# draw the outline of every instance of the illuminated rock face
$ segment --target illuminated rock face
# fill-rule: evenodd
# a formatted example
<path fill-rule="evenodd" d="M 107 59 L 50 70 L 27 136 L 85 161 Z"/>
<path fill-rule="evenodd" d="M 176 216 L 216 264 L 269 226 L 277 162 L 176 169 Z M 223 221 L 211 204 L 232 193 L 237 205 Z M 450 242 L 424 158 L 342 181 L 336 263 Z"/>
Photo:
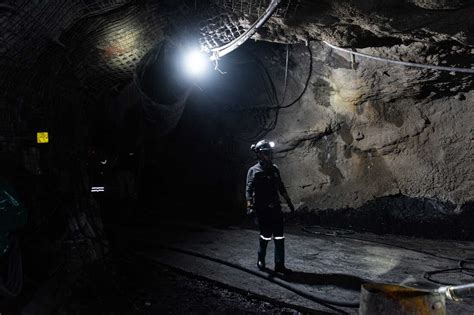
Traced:
<path fill-rule="evenodd" d="M 474 100 L 473 77 L 467 74 L 452 74 L 395 65 L 364 59 L 357 57 L 354 64 L 349 56 L 335 52 L 320 43 L 313 43 L 313 75 L 307 92 L 300 102 L 288 109 L 281 109 L 277 128 L 271 134 L 285 151 L 278 160 L 290 192 L 294 199 L 310 209 L 356 208 L 384 196 L 400 195 L 412 198 L 429 198 L 433 203 L 448 202 L 455 205 L 446 211 L 454 213 L 474 198 L 472 177 L 473 171 L 473 146 L 472 142 L 474 111 L 471 106 Z M 369 54 L 419 62 L 436 59 L 439 55 L 423 55 L 417 53 L 428 48 L 416 43 L 410 46 L 397 46 L 362 49 Z M 307 64 L 307 56 L 294 53 L 294 59 L 290 64 Z M 304 82 L 305 72 L 292 71 L 297 82 Z M 301 138 L 310 133 L 312 137 Z"/>
<path fill-rule="evenodd" d="M 296 200 L 310 209 L 356 208 L 385 196 L 404 196 L 408 198 L 426 198 L 434 203 L 448 202 L 454 205 L 447 212 L 458 212 L 474 198 L 472 176 L 473 170 L 472 145 L 474 81 L 473 75 L 425 70 L 419 68 L 405 67 L 359 58 L 351 59 L 348 54 L 336 52 L 321 44 L 321 40 L 379 57 L 416 63 L 467 68 L 473 68 L 474 22 L 474 6 L 471 2 L 435 0 L 377 1 L 357 0 L 353 1 L 309 1 L 297 6 L 288 1 L 288 10 L 278 12 L 258 34 L 257 38 L 267 41 L 301 43 L 310 41 L 313 54 L 313 73 L 308 89 L 300 102 L 289 108 L 280 110 L 277 126 L 268 136 L 277 140 L 282 150 L 278 160 L 290 191 Z M 303 48 L 290 56 L 290 73 L 298 83 L 290 88 L 291 97 L 296 97 L 306 79 L 308 60 Z M 232 11 L 248 22 L 256 10 L 240 11 L 237 4 Z M 284 61 L 275 64 L 268 58 L 268 63 L 275 75 L 284 71 Z"/>
<path fill-rule="evenodd" d="M 444 0 L 432 0 L 434 1 L 426 0 L 411 0 L 408 2 L 410 2 L 422 8 L 429 9 L 441 10 L 444 9 L 457 9 L 461 7 L 462 7 L 462 5 L 463 1 L 456 0 L 452 1 Z"/>
<path fill-rule="evenodd" d="M 439 0 L 435 1 L 415 0 L 391 0 L 381 1 L 359 0 L 352 1 L 342 0 L 331 1 L 306 1 L 295 7 L 285 15 L 278 16 L 269 21 L 268 26 L 259 33 L 262 39 L 270 39 L 281 42 L 313 39 L 324 40 L 344 46 L 351 47 L 387 46 L 402 42 L 417 41 L 428 43 L 438 43 L 449 40 L 454 40 L 467 45 L 473 45 L 473 29 L 474 22 L 472 18 L 474 6 L 470 1 L 455 1 Z"/>

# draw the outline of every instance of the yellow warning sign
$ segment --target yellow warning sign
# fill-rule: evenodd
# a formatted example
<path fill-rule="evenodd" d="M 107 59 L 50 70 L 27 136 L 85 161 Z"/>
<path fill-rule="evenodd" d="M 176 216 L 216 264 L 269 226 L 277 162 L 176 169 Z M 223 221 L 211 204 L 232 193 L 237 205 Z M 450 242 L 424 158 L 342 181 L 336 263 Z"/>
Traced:
<path fill-rule="evenodd" d="M 37 143 L 48 143 L 49 141 L 49 137 L 48 132 L 37 132 Z"/>

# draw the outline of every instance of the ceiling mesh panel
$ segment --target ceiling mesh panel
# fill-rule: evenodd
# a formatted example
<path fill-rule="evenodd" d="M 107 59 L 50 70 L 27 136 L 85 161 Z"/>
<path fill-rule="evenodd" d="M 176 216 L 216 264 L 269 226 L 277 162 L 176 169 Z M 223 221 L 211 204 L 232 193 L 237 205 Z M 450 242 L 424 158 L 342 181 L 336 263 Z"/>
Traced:
<path fill-rule="evenodd" d="M 241 35 L 261 16 L 262 16 L 272 0 L 213 0 L 214 5 L 206 11 L 206 15 L 202 16 L 200 26 L 200 43 L 204 50 L 209 50 L 226 44 L 237 38 Z M 284 18 L 288 18 L 294 16 L 300 7 L 300 0 L 283 0 L 276 11 L 273 16 Z"/>
<path fill-rule="evenodd" d="M 224 9 L 229 10 L 233 12 L 251 16 L 258 17 L 262 15 L 271 2 L 271 0 L 214 0 L 214 3 L 218 6 Z M 274 14 L 275 16 L 287 18 L 286 17 L 294 16 L 299 8 L 302 0 L 282 0 L 278 8 Z"/>
<path fill-rule="evenodd" d="M 38 68 L 38 61 L 41 54 L 50 54 L 51 59 L 57 57 L 59 50 L 63 56 L 66 51 L 67 60 L 54 60 L 59 63 L 67 63 L 71 65 L 79 79 L 91 86 L 99 82 L 97 88 L 101 89 L 112 86 L 118 81 L 131 78 L 131 74 L 136 64 L 155 43 L 163 37 L 162 27 L 169 22 L 162 12 L 175 13 L 160 9 L 160 3 L 154 1 L 149 4 L 127 0 L 94 1 L 90 0 L 74 1 L 27 1 L 13 2 L 0 6 L 0 28 L 2 32 L 0 54 L 0 83 L 4 86 L 14 87 L 21 83 L 25 84 Z"/>
<path fill-rule="evenodd" d="M 58 0 L 42 1 L 20 0 L 2 4 L 0 11 L 0 28 L 2 32 L 0 51 L 1 55 L 0 64 L 0 82 L 3 86 L 31 82 L 31 72 L 37 68 L 37 62 L 41 54 L 48 53 L 52 59 L 58 57 L 57 51 L 62 51 L 59 55 L 66 55 L 68 60 L 56 60 L 56 62 L 68 62 L 81 82 L 100 91 L 115 86 L 124 80 L 130 79 L 137 63 L 156 42 L 164 38 L 166 30 L 170 25 L 177 27 L 185 21 L 197 24 L 197 36 L 203 48 L 212 49 L 228 43 L 241 35 L 265 10 L 271 0 L 217 0 L 212 2 L 199 1 L 200 7 L 193 6 L 185 0 L 177 1 L 171 5 L 165 1 L 99 0 Z M 297 9 L 299 1 L 293 0 L 283 0 L 276 14 L 284 17 Z M 190 12 L 195 14 L 189 19 L 184 19 Z"/>
<path fill-rule="evenodd" d="M 237 38 L 244 33 L 246 29 L 240 20 L 238 15 L 234 13 L 225 11 L 217 7 L 213 7 L 206 12 L 206 16 L 203 16 L 199 27 L 200 35 L 200 44 L 204 50 L 209 50 L 226 44 Z"/>
<path fill-rule="evenodd" d="M 155 43 L 163 38 L 163 28 L 167 26 L 168 16 L 163 14 L 158 5 L 145 8 L 138 6 L 131 6 L 104 17 L 94 17 L 84 23 L 73 30 L 71 35 L 65 36 L 69 49 L 69 54 L 79 80 L 89 87 L 96 90 L 103 90 L 130 79 L 137 63 L 151 48 Z"/>

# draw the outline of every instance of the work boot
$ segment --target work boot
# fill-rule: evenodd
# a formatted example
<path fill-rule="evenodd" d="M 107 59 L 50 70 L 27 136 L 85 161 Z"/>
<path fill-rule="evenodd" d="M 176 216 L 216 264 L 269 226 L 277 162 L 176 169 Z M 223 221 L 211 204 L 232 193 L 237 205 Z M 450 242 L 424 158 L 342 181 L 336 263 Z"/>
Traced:
<path fill-rule="evenodd" d="M 286 266 L 282 263 L 277 263 L 279 264 L 275 264 L 275 269 L 273 270 L 277 273 L 280 273 L 286 275 L 291 274 L 293 271 L 291 269 L 284 267 Z"/>
<path fill-rule="evenodd" d="M 257 266 L 259 270 L 265 270 L 265 261 L 266 251 L 268 243 L 268 241 L 261 238 L 260 239 L 258 253 L 258 257 Z"/>
<path fill-rule="evenodd" d="M 284 242 L 284 238 L 276 238 L 274 239 L 275 245 L 275 272 L 285 274 L 293 272 L 291 270 L 285 267 L 285 253 Z"/>

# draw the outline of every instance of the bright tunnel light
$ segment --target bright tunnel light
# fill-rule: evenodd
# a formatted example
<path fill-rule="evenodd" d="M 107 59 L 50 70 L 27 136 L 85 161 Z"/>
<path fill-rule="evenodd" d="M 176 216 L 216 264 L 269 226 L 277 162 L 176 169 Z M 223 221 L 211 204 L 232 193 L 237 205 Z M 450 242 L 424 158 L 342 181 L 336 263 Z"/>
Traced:
<path fill-rule="evenodd" d="M 206 54 L 198 50 L 190 50 L 184 57 L 184 66 L 185 70 L 189 75 L 194 76 L 198 76 L 203 74 L 206 70 L 208 66 L 210 61 Z"/>

